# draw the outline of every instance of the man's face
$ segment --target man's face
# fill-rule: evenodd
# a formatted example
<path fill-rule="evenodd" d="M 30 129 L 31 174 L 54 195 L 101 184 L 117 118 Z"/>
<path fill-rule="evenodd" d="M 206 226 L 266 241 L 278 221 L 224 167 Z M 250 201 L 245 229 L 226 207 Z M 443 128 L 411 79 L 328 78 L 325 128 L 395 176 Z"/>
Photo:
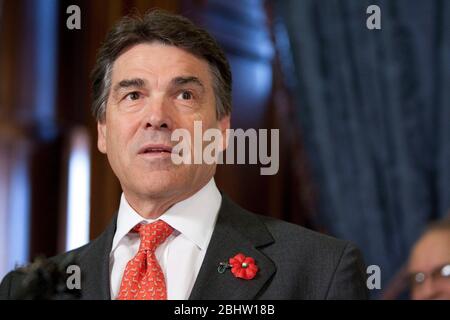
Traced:
<path fill-rule="evenodd" d="M 111 87 L 107 104 L 105 122 L 98 122 L 98 147 L 100 151 L 107 154 L 111 167 L 119 180 L 125 195 L 141 198 L 153 197 L 164 199 L 170 197 L 188 196 L 208 182 L 214 174 L 216 165 L 176 165 L 172 162 L 170 150 L 176 143 L 169 140 L 174 129 L 187 129 L 193 138 L 194 121 L 202 121 L 203 130 L 210 128 L 219 128 L 224 134 L 229 125 L 229 117 L 218 120 L 216 116 L 216 102 L 213 89 L 212 76 L 207 62 L 177 47 L 155 43 L 136 45 L 123 52 L 113 64 Z"/>
<path fill-rule="evenodd" d="M 450 299 L 450 278 L 445 278 L 440 275 L 440 271 L 443 266 L 450 263 L 450 231 L 436 230 L 428 233 L 423 236 L 415 246 L 410 257 L 409 268 L 409 274 L 424 273 L 425 279 L 422 283 L 413 285 L 411 292 L 413 299 Z"/>

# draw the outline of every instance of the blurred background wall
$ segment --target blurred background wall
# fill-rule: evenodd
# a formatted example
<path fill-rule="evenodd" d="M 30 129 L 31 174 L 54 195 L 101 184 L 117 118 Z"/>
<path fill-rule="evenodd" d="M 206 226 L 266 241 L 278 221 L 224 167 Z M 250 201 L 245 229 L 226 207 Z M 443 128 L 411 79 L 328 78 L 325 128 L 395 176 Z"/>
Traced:
<path fill-rule="evenodd" d="M 450 206 L 450 131 L 448 124 L 450 117 L 450 2 L 410 0 L 385 1 L 345 0 L 245 0 L 241 1 L 207 0 L 158 1 L 154 0 L 0 0 L 0 278 L 17 264 L 27 263 L 39 254 L 50 256 L 81 245 L 100 234 L 117 210 L 121 189 L 104 156 L 96 150 L 96 125 L 90 113 L 91 96 L 89 76 L 95 61 L 96 52 L 109 28 L 121 17 L 137 9 L 141 13 L 156 7 L 185 15 L 210 31 L 226 51 L 233 70 L 233 103 L 232 126 L 236 128 L 280 128 L 280 170 L 276 176 L 261 176 L 256 165 L 221 165 L 215 178 L 220 188 L 246 209 L 286 220 L 354 242 L 362 249 L 367 263 L 380 265 L 382 272 L 382 289 L 389 288 L 405 264 L 410 247 L 428 222 L 443 216 Z M 382 14 L 382 30 L 366 29 L 366 8 L 371 4 L 379 4 Z M 81 10 L 81 30 L 69 30 L 66 26 L 69 5 L 77 5 Z M 382 290 L 372 294 L 381 298 Z"/>

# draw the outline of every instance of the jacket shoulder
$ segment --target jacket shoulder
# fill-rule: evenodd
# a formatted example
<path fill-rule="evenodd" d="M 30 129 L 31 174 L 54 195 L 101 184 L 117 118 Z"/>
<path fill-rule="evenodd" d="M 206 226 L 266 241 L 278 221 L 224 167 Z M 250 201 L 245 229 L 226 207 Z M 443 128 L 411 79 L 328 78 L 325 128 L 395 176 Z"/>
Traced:
<path fill-rule="evenodd" d="M 260 249 L 274 262 L 278 270 L 272 284 L 277 288 L 275 296 L 268 289 L 263 298 L 268 299 L 279 298 L 294 299 L 367 299 L 368 294 L 365 282 L 366 277 L 364 260 L 360 250 L 352 242 L 335 238 L 306 228 L 298 225 L 277 219 L 244 210 L 240 213 L 247 215 L 249 220 L 258 221 L 264 227 L 274 240 L 271 244 Z M 280 296 L 281 292 L 287 296 Z M 256 228 L 261 231 L 261 227 Z"/>
<path fill-rule="evenodd" d="M 258 219 L 262 221 L 275 240 L 290 245 L 301 244 L 304 246 L 321 248 L 321 250 L 342 250 L 351 243 L 346 240 L 339 239 L 292 223 L 274 218 L 258 214 L 254 214 Z"/>

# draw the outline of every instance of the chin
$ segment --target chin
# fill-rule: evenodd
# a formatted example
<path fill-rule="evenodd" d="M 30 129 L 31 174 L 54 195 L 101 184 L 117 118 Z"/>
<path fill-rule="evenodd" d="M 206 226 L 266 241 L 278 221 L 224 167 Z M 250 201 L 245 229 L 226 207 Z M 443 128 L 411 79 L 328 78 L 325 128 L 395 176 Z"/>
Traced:
<path fill-rule="evenodd" d="M 145 194 L 157 196 L 161 194 L 167 195 L 168 194 L 175 193 L 179 190 L 183 190 L 183 186 L 188 186 L 187 179 L 183 177 L 175 172 L 171 171 L 164 170 L 162 171 L 153 171 L 149 173 L 142 175 L 140 179 L 138 180 L 140 185 L 136 187 L 139 190 L 143 190 Z"/>

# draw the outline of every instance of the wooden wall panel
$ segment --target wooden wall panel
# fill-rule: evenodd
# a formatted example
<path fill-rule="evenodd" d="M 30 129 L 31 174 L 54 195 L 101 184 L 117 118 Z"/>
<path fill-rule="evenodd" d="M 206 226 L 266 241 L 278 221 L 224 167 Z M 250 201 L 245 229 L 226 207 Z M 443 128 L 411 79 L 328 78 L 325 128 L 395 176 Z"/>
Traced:
<path fill-rule="evenodd" d="M 67 174 L 70 138 L 73 131 L 80 127 L 88 130 L 91 143 L 91 161 L 90 238 L 94 238 L 102 232 L 118 208 L 121 188 L 109 165 L 106 157 L 97 150 L 97 133 L 96 124 L 90 112 L 91 100 L 90 74 L 95 62 L 97 51 L 107 32 L 118 19 L 136 9 L 141 13 L 156 7 L 183 14 L 200 23 L 206 23 L 210 1 L 190 0 L 174 1 L 152 0 L 59 0 L 58 17 L 57 78 L 56 117 L 53 125 L 57 132 L 49 139 L 39 135 L 40 126 L 33 120 L 30 101 L 34 98 L 30 93 L 34 90 L 32 79 L 34 69 L 32 65 L 33 39 L 25 41 L 31 34 L 32 21 L 23 18 L 23 13 L 32 0 L 4 1 L 0 32 L 0 134 L 3 140 L 14 143 L 22 140 L 29 149 L 31 204 L 31 257 L 41 253 L 52 255 L 63 250 L 64 245 L 67 187 Z M 287 98 L 279 99 L 283 84 L 278 82 L 279 77 L 274 60 L 268 60 L 250 52 L 251 44 L 241 50 L 238 42 L 224 45 L 229 56 L 254 62 L 263 61 L 263 65 L 273 68 L 273 84 L 262 99 L 255 97 L 255 117 L 247 118 L 250 105 L 236 100 L 232 117 L 234 126 L 242 128 L 281 128 L 280 171 L 276 176 L 261 176 L 257 165 L 227 165 L 218 167 L 216 180 L 220 188 L 229 194 L 238 203 L 251 210 L 302 224 L 308 224 L 307 216 L 312 212 L 309 181 L 306 174 L 308 170 L 303 153 L 292 156 L 292 149 L 304 150 L 300 142 L 293 138 L 297 133 L 289 122 L 289 102 Z M 229 10 L 221 16 L 229 23 L 257 29 L 245 15 L 252 11 L 251 1 L 226 2 Z M 81 30 L 69 30 L 65 27 L 67 17 L 66 8 L 74 3 L 80 7 L 82 15 Z M 243 79 L 236 73 L 235 83 L 249 81 L 253 79 Z M 228 28 L 221 31 L 227 36 Z"/>

